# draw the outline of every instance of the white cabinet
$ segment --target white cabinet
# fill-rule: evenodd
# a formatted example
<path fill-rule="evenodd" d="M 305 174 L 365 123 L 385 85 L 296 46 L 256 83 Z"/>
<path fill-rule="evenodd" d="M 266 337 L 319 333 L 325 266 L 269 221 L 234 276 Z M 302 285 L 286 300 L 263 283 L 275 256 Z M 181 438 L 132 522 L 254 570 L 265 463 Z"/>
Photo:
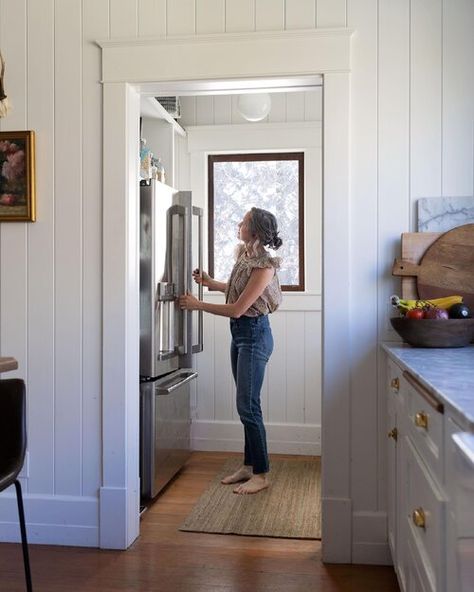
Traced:
<path fill-rule="evenodd" d="M 146 139 L 148 147 L 156 158 L 160 158 L 165 170 L 166 180 L 166 184 L 181 190 L 189 189 L 189 187 L 182 187 L 179 180 L 184 176 L 183 171 L 179 169 L 184 167 L 182 160 L 183 146 L 186 146 L 186 132 L 166 111 L 153 97 L 141 97 L 141 137 Z"/>
<path fill-rule="evenodd" d="M 413 376 L 399 367 L 391 358 L 387 360 L 387 422 L 389 443 L 387 449 L 387 511 L 388 540 L 394 565 L 402 592 L 459 592 L 456 550 L 457 546 L 456 507 L 454 503 L 455 479 L 459 479 L 450 468 L 453 464 L 451 438 L 454 433 L 467 428 L 456 423 L 441 401 L 434 396 Z"/>

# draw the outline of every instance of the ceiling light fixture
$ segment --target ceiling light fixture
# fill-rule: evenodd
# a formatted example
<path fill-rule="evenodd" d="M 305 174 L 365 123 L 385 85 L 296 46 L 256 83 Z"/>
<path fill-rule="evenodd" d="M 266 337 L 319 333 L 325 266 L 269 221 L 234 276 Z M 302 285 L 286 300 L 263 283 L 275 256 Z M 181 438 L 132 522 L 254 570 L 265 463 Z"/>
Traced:
<path fill-rule="evenodd" d="M 269 93 L 249 93 L 239 95 L 237 105 L 237 109 L 244 119 L 248 121 L 255 122 L 263 120 L 269 113 L 271 108 L 271 99 Z"/>

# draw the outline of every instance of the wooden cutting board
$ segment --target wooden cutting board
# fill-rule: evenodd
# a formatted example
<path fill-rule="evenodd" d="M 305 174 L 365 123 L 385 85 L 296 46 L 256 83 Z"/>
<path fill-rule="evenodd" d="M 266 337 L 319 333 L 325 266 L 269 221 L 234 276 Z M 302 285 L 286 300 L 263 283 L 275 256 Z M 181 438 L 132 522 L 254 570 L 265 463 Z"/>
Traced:
<path fill-rule="evenodd" d="M 468 306 L 474 309 L 474 224 L 468 224 L 453 229 L 443 234 L 435 233 L 407 233 L 402 236 L 418 237 L 411 241 L 412 252 L 411 261 L 407 257 L 407 253 L 409 241 L 405 241 L 405 254 L 402 248 L 402 259 L 395 260 L 392 274 L 402 276 L 402 281 L 411 276 L 415 279 L 417 288 L 412 298 L 428 299 L 457 294 L 461 295 Z M 418 263 L 413 253 L 413 243 L 428 246 Z M 407 297 L 406 293 L 402 292 L 402 297 Z"/>

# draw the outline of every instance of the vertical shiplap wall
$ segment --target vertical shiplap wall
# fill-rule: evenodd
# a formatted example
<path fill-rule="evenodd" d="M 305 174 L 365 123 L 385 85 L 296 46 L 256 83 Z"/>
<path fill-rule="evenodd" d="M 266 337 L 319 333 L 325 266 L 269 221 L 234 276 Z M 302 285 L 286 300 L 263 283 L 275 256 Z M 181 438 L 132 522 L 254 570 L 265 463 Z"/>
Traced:
<path fill-rule="evenodd" d="M 238 95 L 211 95 L 209 96 L 186 96 L 180 97 L 181 109 L 181 118 L 179 122 L 183 127 L 201 125 L 215 125 L 248 123 L 237 110 Z M 259 123 L 282 123 L 296 121 L 320 121 L 322 114 L 322 89 L 320 88 L 311 91 L 284 93 L 270 93 L 271 101 L 271 110 L 267 117 Z"/>
<path fill-rule="evenodd" d="M 354 469 L 360 470 L 354 488 L 355 509 L 383 509 L 384 497 L 384 432 L 376 424 L 384 425 L 384 403 L 377 341 L 393 337 L 387 324 L 387 297 L 398 287 L 389 274 L 401 231 L 414 230 L 414 205 L 417 197 L 435 195 L 473 195 L 473 121 L 474 83 L 472 70 L 474 9 L 472 0 L 250 0 L 42 0 L 0 0 L 0 45 L 7 63 L 6 89 L 15 110 L 0 122 L 1 129 L 34 129 L 37 134 L 37 171 L 38 221 L 33 224 L 0 224 L 0 346 L 2 355 L 15 355 L 21 364 L 17 374 L 28 381 L 29 474 L 24 482 L 29 494 L 48 495 L 59 493 L 96 496 L 100 481 L 101 369 L 101 114 L 100 53 L 92 40 L 99 38 L 345 26 L 358 28 L 353 38 L 352 109 L 352 268 L 353 400 L 358 403 L 352 421 Z M 223 106 L 216 121 L 228 111 Z M 377 500 L 372 492 L 378 482 Z"/>

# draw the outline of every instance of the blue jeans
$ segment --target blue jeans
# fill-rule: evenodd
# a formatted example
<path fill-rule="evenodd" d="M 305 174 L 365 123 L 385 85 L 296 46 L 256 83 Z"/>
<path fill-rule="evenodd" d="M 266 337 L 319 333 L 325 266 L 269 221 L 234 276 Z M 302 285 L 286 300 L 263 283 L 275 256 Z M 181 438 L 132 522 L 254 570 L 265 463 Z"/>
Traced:
<path fill-rule="evenodd" d="M 260 399 L 260 393 L 266 365 L 273 350 L 273 338 L 267 314 L 256 317 L 249 317 L 243 316 L 237 319 L 230 318 L 230 325 L 232 337 L 231 348 L 231 358 L 232 370 L 236 386 L 237 410 L 244 428 L 245 439 L 244 460 L 245 465 L 251 465 L 255 474 L 268 473 L 269 467 L 265 428 L 263 422 Z"/>

